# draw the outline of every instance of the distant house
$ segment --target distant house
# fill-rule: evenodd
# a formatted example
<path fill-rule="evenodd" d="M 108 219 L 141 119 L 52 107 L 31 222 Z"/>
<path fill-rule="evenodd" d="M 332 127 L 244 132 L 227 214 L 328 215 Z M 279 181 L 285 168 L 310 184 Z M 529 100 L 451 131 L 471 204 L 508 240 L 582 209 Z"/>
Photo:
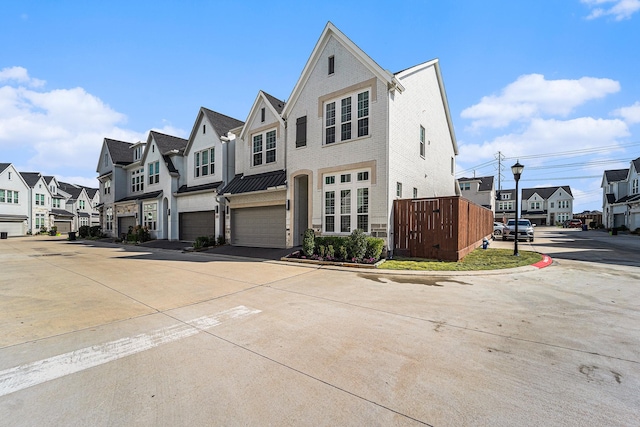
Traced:
<path fill-rule="evenodd" d="M 494 185 L 494 176 L 487 176 L 485 177 L 461 178 L 458 179 L 458 184 L 460 188 L 461 196 L 477 204 L 492 210 L 495 217 L 496 209 L 496 193 Z"/>
<path fill-rule="evenodd" d="M 640 190 L 639 186 L 640 168 L 640 158 L 631 161 L 629 169 L 624 169 L 608 170 L 604 172 L 603 178 L 601 186 L 603 190 L 603 223 L 606 228 L 620 227 L 624 226 L 632 230 L 640 228 Z"/>
<path fill-rule="evenodd" d="M 30 207 L 28 200 L 30 187 L 11 163 L 0 163 L 0 232 L 7 233 L 7 236 L 21 236 L 26 234 L 29 224 Z"/>
<path fill-rule="evenodd" d="M 527 188 L 522 190 L 521 217 L 528 219 L 534 224 L 541 225 L 555 225 L 573 218 L 573 196 L 569 186 L 561 186 L 559 187 Z"/>
<path fill-rule="evenodd" d="M 508 189 L 504 190 L 497 191 L 496 197 L 495 214 L 494 216 L 496 221 L 506 223 L 508 219 L 513 219 L 516 217 L 515 194 L 515 189 Z"/>
<path fill-rule="evenodd" d="M 47 183 L 42 174 L 35 172 L 21 172 L 20 174 L 29 187 L 26 199 L 29 211 L 28 230 L 35 234 L 44 229 L 48 230 L 53 225 L 53 221 L 50 219 L 52 202 L 52 196 Z"/>

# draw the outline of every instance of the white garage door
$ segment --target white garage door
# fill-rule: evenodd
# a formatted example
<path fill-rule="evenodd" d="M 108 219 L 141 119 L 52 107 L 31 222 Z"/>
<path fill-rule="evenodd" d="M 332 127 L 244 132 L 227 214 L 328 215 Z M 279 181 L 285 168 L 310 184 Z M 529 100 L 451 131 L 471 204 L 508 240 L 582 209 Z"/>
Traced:
<path fill-rule="evenodd" d="M 21 236 L 25 235 L 24 227 L 22 222 L 6 221 L 2 221 L 4 222 L 0 222 L 0 232 L 6 232 L 8 236 Z"/>
<path fill-rule="evenodd" d="M 65 234 L 71 231 L 71 222 L 67 221 L 55 221 L 54 224 L 57 228 L 57 231 L 62 234 Z"/>
<path fill-rule="evenodd" d="M 202 211 L 198 212 L 185 212 L 179 214 L 179 240 L 194 241 L 197 237 L 208 236 L 215 236 L 215 211 Z"/>
<path fill-rule="evenodd" d="M 132 216 L 130 217 L 119 217 L 118 220 L 118 236 L 122 235 L 123 234 L 127 234 L 129 230 L 129 226 L 134 228 L 137 224 L 136 218 Z"/>
<path fill-rule="evenodd" d="M 286 215 L 285 206 L 269 206 L 264 207 L 232 209 L 231 214 L 231 244 L 238 246 L 260 247 L 273 248 L 284 248 L 286 244 Z"/>

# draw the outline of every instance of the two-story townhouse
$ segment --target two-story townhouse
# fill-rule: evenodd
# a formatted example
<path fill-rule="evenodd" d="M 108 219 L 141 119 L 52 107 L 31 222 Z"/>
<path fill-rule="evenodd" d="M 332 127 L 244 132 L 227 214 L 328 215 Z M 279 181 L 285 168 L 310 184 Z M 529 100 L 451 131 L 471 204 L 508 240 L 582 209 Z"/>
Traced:
<path fill-rule="evenodd" d="M 29 187 L 27 199 L 27 203 L 29 207 L 29 212 L 28 229 L 34 234 L 39 232 L 44 229 L 48 230 L 53 224 L 50 219 L 52 202 L 52 196 L 47 183 L 41 173 L 37 172 L 19 172 Z"/>
<path fill-rule="evenodd" d="M 91 226 L 91 216 L 93 209 L 91 205 L 92 200 L 88 195 L 84 187 L 82 186 L 59 181 L 58 189 L 60 193 L 68 195 L 66 198 L 66 210 L 70 212 L 74 215 L 72 227 L 72 231 L 77 231 L 82 226 Z"/>
<path fill-rule="evenodd" d="M 90 209 L 88 209 L 90 213 L 90 226 L 100 226 L 100 215 L 97 207 L 100 203 L 100 193 L 98 188 L 89 187 L 83 186 L 89 200 Z"/>
<path fill-rule="evenodd" d="M 517 208 L 515 204 L 516 200 L 516 193 L 515 189 L 504 189 L 496 192 L 495 216 L 494 214 L 495 221 L 506 223 L 510 219 L 516 218 L 516 214 Z"/>
<path fill-rule="evenodd" d="M 185 170 L 177 191 L 172 194 L 176 201 L 179 233 L 177 237 L 181 240 L 191 241 L 200 236 L 213 236 L 217 238 L 225 235 L 225 199 L 219 196 L 218 191 L 233 178 L 235 171 L 235 139 L 233 135 L 229 135 L 230 131 L 243 125 L 242 121 L 202 107 L 199 111 L 184 151 Z"/>
<path fill-rule="evenodd" d="M 17 236 L 22 236 L 26 234 L 29 224 L 30 207 L 28 201 L 30 187 L 11 163 L 0 163 L 0 232 L 4 236 Z"/>
<path fill-rule="evenodd" d="M 130 214 L 134 211 L 136 223 L 148 228 L 152 238 L 159 239 L 177 240 L 179 236 L 179 229 L 177 201 L 173 194 L 177 192 L 181 185 L 180 177 L 185 175 L 183 156 L 188 140 L 155 131 L 150 131 L 138 166 L 136 162 L 128 168 L 134 171 L 139 168 L 144 177 L 144 194 L 129 194 L 115 202 L 116 212 L 116 220 L 122 233 L 128 231 L 120 226 L 123 218 L 131 218 Z"/>
<path fill-rule="evenodd" d="M 62 234 L 72 231 L 76 231 L 76 216 L 71 212 L 67 210 L 67 201 L 71 198 L 70 194 L 60 189 L 59 181 L 53 176 L 44 176 L 45 182 L 46 182 L 52 197 L 51 214 L 51 224 L 56 227 L 58 232 Z M 73 207 L 72 202 L 69 207 Z"/>
<path fill-rule="evenodd" d="M 96 171 L 98 175 L 100 198 L 100 203 L 97 207 L 100 214 L 100 223 L 103 233 L 109 236 L 115 237 L 127 232 L 129 225 L 137 225 L 136 212 L 132 212 L 129 216 L 121 215 L 121 225 L 115 221 L 115 201 L 126 197 L 128 193 L 130 172 L 126 167 L 134 162 L 134 150 L 130 149 L 134 144 L 108 138 L 104 138 Z"/>
<path fill-rule="evenodd" d="M 603 223 L 606 228 L 620 227 L 625 226 L 631 230 L 640 229 L 640 189 L 639 185 L 640 175 L 640 157 L 631 161 L 629 169 L 608 170 L 604 172 L 603 178 L 601 186 L 603 189 Z"/>
<path fill-rule="evenodd" d="M 540 225 L 556 225 L 573 218 L 573 197 L 570 186 L 558 186 L 554 187 L 526 188 L 522 191 L 521 214 L 522 218 L 529 219 L 533 224 Z"/>
<path fill-rule="evenodd" d="M 397 198 L 445 196 L 456 195 L 455 160 L 458 150 L 438 60 L 432 60 L 393 74 L 382 68 L 332 24 L 328 22 L 313 50 L 282 112 L 282 117 L 288 123 L 285 134 L 287 183 L 285 207 L 291 208 L 286 211 L 287 247 L 301 244 L 304 229 L 313 228 L 318 235 L 345 235 L 360 228 L 370 235 L 384 238 L 391 244 L 393 200 Z"/>
<path fill-rule="evenodd" d="M 496 217 L 496 193 L 494 185 L 494 176 L 485 176 L 487 177 L 459 178 L 458 180 L 461 196 L 477 204 L 490 209 Z"/>
<path fill-rule="evenodd" d="M 226 237 L 232 245 L 263 247 L 284 247 L 289 246 L 290 233 L 286 225 L 287 212 L 290 208 L 286 198 L 287 180 L 286 165 L 285 122 L 280 116 L 286 103 L 260 90 L 242 128 L 231 130 L 237 134 L 235 162 L 236 166 L 236 176 L 221 191 L 228 202 L 226 212 Z"/>

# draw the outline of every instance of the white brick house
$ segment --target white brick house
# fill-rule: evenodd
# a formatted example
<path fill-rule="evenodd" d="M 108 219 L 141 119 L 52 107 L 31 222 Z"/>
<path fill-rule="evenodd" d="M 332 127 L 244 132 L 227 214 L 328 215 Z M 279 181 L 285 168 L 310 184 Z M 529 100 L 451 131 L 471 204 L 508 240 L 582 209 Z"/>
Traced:
<path fill-rule="evenodd" d="M 48 230 L 54 224 L 51 218 L 52 195 L 44 178 L 39 172 L 21 172 L 20 174 L 29 187 L 25 200 L 29 208 L 28 230 L 35 234 L 39 232 L 43 229 Z"/>
<path fill-rule="evenodd" d="M 631 161 L 629 169 L 608 170 L 604 172 L 603 178 L 601 186 L 603 189 L 603 223 L 606 228 L 620 227 L 625 226 L 631 230 L 635 230 L 640 227 L 640 157 Z"/>
<path fill-rule="evenodd" d="M 569 186 L 562 186 L 558 187 L 526 188 L 522 190 L 521 217 L 528 219 L 534 224 L 539 225 L 555 225 L 573 218 L 573 195 Z"/>
<path fill-rule="evenodd" d="M 456 195 L 455 158 L 458 151 L 438 61 L 432 60 L 393 74 L 383 69 L 332 24 L 328 23 L 305 66 L 282 113 L 287 124 L 286 135 L 287 204 L 291 207 L 286 216 L 287 246 L 299 245 L 305 229 L 312 228 L 320 235 L 347 235 L 357 227 L 372 235 L 391 240 L 393 200 L 397 198 L 447 196 Z"/>
<path fill-rule="evenodd" d="M 29 192 L 29 186 L 20 174 L 11 163 L 0 163 L 0 233 L 7 233 L 7 236 L 23 236 L 27 231 L 30 212 L 30 207 L 28 202 Z"/>

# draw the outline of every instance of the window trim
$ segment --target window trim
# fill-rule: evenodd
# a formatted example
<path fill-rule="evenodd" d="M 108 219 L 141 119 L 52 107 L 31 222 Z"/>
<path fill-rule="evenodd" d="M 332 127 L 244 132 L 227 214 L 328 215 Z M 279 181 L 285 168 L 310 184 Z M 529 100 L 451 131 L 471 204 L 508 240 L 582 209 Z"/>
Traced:
<path fill-rule="evenodd" d="M 370 179 L 362 180 L 356 178 L 361 174 L 371 175 L 371 169 L 355 169 L 349 171 L 345 171 L 323 175 L 322 196 L 322 232 L 329 235 L 347 235 L 357 228 L 365 226 L 364 233 L 370 233 L 371 205 L 371 183 Z M 339 175 L 341 179 L 336 179 Z"/>
<path fill-rule="evenodd" d="M 419 153 L 422 158 L 425 158 L 426 152 L 426 131 L 424 126 L 420 125 L 420 134 L 419 138 L 420 140 Z"/>
<path fill-rule="evenodd" d="M 354 90 L 323 101 L 321 113 L 323 122 L 323 146 L 331 145 L 353 141 L 371 136 L 370 128 L 371 106 L 372 97 L 371 95 L 372 87 L 368 87 L 354 89 Z"/>
<path fill-rule="evenodd" d="M 270 128 L 267 130 L 255 133 L 251 135 L 251 151 L 250 149 L 251 156 L 250 161 L 251 167 L 262 167 L 277 163 L 278 159 L 278 133 L 276 128 Z M 259 142 L 259 146 L 255 144 Z M 259 158 L 259 162 L 255 161 Z"/>
<path fill-rule="evenodd" d="M 149 181 L 148 185 L 158 184 L 159 182 L 159 160 L 154 162 L 148 163 L 148 172 Z M 154 169 L 154 164 L 155 166 L 155 172 Z"/>
<path fill-rule="evenodd" d="M 332 55 L 328 57 L 328 75 L 330 76 L 335 74 L 335 55 Z"/>
<path fill-rule="evenodd" d="M 208 176 L 211 176 L 215 174 L 215 146 L 198 151 L 194 153 L 194 177 L 197 178 Z M 207 163 L 204 165 L 204 161 L 205 153 L 207 158 Z"/>

